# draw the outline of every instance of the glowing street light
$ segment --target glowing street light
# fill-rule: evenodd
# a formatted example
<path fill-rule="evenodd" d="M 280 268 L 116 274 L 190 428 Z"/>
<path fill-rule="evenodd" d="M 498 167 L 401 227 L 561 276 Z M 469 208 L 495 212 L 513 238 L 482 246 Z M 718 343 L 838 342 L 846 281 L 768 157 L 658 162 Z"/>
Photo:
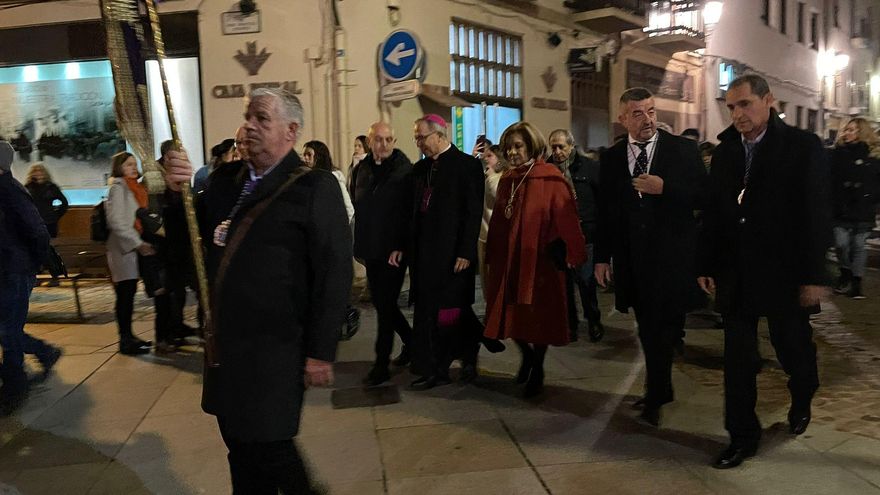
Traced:
<path fill-rule="evenodd" d="M 720 20 L 722 13 L 723 5 L 723 1 L 709 1 L 704 5 L 703 12 L 703 20 L 705 25 L 710 26 L 717 24 Z"/>

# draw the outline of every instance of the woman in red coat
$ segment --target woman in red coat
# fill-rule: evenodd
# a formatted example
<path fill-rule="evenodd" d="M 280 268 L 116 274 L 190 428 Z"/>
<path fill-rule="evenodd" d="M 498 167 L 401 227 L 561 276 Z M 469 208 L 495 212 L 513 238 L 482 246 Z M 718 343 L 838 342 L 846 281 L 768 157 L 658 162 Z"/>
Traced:
<path fill-rule="evenodd" d="M 518 383 L 526 383 L 525 396 L 533 396 L 542 392 L 544 375 L 543 362 L 548 345 L 565 345 L 570 342 L 566 306 L 565 270 L 584 263 L 586 259 L 584 238 L 580 228 L 573 191 L 560 171 L 543 160 L 547 142 L 537 129 L 526 121 L 509 126 L 502 135 L 500 145 L 511 166 L 499 183 L 494 213 L 490 221 L 487 242 L 488 275 L 486 336 L 493 339 L 513 338 L 524 356 L 516 379 Z"/>

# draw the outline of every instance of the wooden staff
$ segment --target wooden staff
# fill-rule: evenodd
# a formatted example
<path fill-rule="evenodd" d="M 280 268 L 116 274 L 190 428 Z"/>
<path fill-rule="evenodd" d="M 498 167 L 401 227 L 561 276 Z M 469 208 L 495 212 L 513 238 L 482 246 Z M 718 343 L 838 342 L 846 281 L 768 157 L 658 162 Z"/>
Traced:
<path fill-rule="evenodd" d="M 209 367 L 219 367 L 210 301 L 209 291 L 203 253 L 202 241 L 194 207 L 192 189 L 189 181 L 181 182 L 182 199 L 186 217 L 199 290 L 199 297 L 204 317 L 203 335 L 206 361 Z M 177 129 L 169 88 L 164 65 L 165 53 L 158 13 L 155 6 L 154 0 L 145 0 L 151 25 L 151 29 L 155 46 L 172 138 L 176 150 L 182 150 L 181 143 Z"/>

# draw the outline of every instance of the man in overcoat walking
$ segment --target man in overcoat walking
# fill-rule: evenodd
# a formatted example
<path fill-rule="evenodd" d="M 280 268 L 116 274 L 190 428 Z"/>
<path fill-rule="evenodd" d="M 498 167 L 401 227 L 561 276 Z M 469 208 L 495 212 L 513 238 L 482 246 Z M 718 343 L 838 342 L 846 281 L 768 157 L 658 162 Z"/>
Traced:
<path fill-rule="evenodd" d="M 725 100 L 734 123 L 718 136 L 721 142 L 713 153 L 708 200 L 704 214 L 704 229 L 700 244 L 700 287 L 708 293 L 716 292 L 716 308 L 723 316 L 725 327 L 724 367 L 725 383 L 725 426 L 731 436 L 731 444 L 715 461 L 714 466 L 721 469 L 734 467 L 756 453 L 762 430 L 754 408 L 757 400 L 756 377 L 762 365 L 758 352 L 757 327 L 760 316 L 767 318 L 771 340 L 781 364 L 790 378 L 788 385 L 792 400 L 788 416 L 790 432 L 795 435 L 803 433 L 809 425 L 811 400 L 818 386 L 816 354 L 808 315 L 819 312 L 819 303 L 828 281 L 825 265 L 825 252 L 831 243 L 829 172 L 820 139 L 814 134 L 786 125 L 772 107 L 774 100 L 767 82 L 758 75 L 744 75 L 730 84 Z"/>
<path fill-rule="evenodd" d="M 705 171 L 695 142 L 658 130 L 653 95 L 643 87 L 625 90 L 620 98 L 619 119 L 629 135 L 600 156 L 599 214 L 595 244 L 596 280 L 604 287 L 613 277 L 615 285 L 615 306 L 622 313 L 633 307 L 646 363 L 646 395 L 636 404 L 644 407 L 640 417 L 649 424 L 659 427 L 661 406 L 673 400 L 671 373 L 674 346 L 683 331 L 686 312 L 691 309 L 695 269 L 696 224 L 694 215 L 705 177 Z"/>
<path fill-rule="evenodd" d="M 412 371 L 421 377 L 412 383 L 412 389 L 422 390 L 449 383 L 448 371 L 454 353 L 463 358 L 462 379 L 468 381 L 476 376 L 476 360 L 483 328 L 472 309 L 475 295 L 475 277 L 477 266 L 477 243 L 482 217 L 484 186 L 483 168 L 479 160 L 457 149 L 448 139 L 445 119 L 430 113 L 415 122 L 414 139 L 425 157 L 414 165 L 412 174 L 413 212 L 410 229 L 409 247 L 394 251 L 389 262 L 399 264 L 405 250 L 411 274 L 411 295 L 415 304 Z"/>
<path fill-rule="evenodd" d="M 208 277 L 211 285 L 213 326 L 216 335 L 218 367 L 205 366 L 202 407 L 207 413 L 217 416 L 221 434 L 227 446 L 234 493 L 313 493 L 304 464 L 291 438 L 297 435 L 305 387 L 327 385 L 332 381 L 332 366 L 351 287 L 351 235 L 338 181 L 330 174 L 306 169 L 294 149 L 303 121 L 303 110 L 297 97 L 283 90 L 263 88 L 253 91 L 246 112 L 244 126 L 251 160 L 226 163 L 213 172 L 203 198 L 200 221 L 207 250 Z M 182 151 L 169 154 L 167 180 L 174 189 L 193 172 Z"/>
<path fill-rule="evenodd" d="M 403 346 L 399 356 L 392 361 L 395 366 L 406 366 L 409 362 L 410 342 L 412 331 L 409 323 L 401 311 L 398 302 L 406 271 L 406 265 L 392 266 L 387 262 L 391 252 L 405 242 L 409 223 L 411 194 L 409 176 L 412 170 L 412 164 L 405 154 L 395 147 L 396 139 L 390 124 L 378 121 L 370 126 L 368 134 L 369 153 L 351 172 L 350 193 L 355 210 L 354 245 L 354 256 L 365 265 L 371 298 L 377 314 L 377 334 L 375 346 L 376 360 L 364 382 L 372 387 L 391 379 L 389 368 L 395 333 L 400 336 Z"/>

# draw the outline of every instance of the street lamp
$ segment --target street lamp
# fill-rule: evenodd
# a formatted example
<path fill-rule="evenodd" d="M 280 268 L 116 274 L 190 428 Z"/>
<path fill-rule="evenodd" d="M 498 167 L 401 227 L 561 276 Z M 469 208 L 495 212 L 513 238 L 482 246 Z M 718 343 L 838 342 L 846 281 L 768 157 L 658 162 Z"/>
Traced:
<path fill-rule="evenodd" d="M 705 3 L 703 10 L 703 17 L 704 25 L 708 26 L 713 26 L 719 22 L 722 14 L 723 6 L 723 1 L 709 1 Z"/>

